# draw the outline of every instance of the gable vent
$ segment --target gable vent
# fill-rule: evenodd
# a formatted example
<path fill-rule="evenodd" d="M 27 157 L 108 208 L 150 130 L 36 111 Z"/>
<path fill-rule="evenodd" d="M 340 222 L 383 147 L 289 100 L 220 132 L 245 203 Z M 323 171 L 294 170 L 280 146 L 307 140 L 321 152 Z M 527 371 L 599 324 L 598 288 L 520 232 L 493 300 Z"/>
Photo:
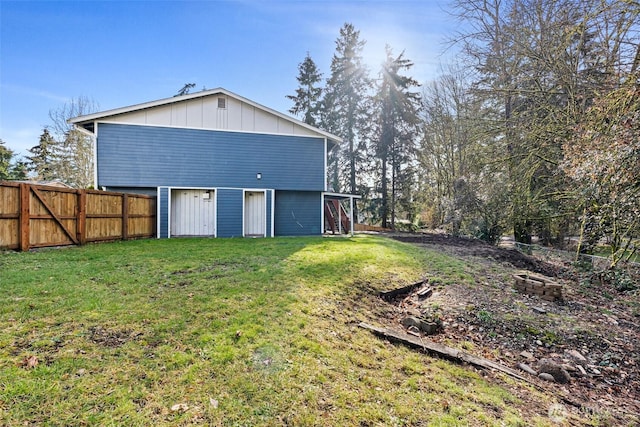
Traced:
<path fill-rule="evenodd" d="M 226 98 L 222 97 L 218 97 L 220 98 L 217 98 L 218 104 L 218 108 L 221 109 L 226 109 Z"/>

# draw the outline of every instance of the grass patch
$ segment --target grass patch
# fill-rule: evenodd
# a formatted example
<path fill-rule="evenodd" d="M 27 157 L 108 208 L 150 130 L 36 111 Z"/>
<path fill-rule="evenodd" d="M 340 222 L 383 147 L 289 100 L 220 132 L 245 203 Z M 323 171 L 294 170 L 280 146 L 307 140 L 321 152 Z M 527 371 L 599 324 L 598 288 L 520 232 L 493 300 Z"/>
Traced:
<path fill-rule="evenodd" d="M 358 321 L 376 319 L 381 309 L 374 293 L 421 278 L 427 272 L 438 275 L 442 282 L 470 280 L 464 266 L 446 262 L 446 256 L 383 238 L 363 236 L 341 239 L 305 238 L 257 239 L 179 239 L 135 241 L 23 253 L 0 253 L 0 425 L 469 425 L 494 425 L 507 418 L 512 426 L 521 423 L 516 398 L 502 388 L 492 385 L 470 370 L 387 343 L 356 327 Z M 36 356 L 38 365 L 28 370 L 23 363 L 29 356 Z"/>

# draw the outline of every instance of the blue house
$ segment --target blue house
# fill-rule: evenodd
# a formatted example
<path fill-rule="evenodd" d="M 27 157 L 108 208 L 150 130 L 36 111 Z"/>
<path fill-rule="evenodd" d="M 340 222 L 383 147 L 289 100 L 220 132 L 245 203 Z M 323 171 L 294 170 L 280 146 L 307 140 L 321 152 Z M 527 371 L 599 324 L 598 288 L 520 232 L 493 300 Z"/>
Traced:
<path fill-rule="evenodd" d="M 359 196 L 329 192 L 327 186 L 327 155 L 332 148 L 341 142 L 340 138 L 223 89 L 219 88 L 73 118 L 69 122 L 95 138 L 95 187 L 112 191 L 157 195 L 157 237 L 200 236 L 217 237 L 319 235 L 328 230 L 353 231 L 353 202 Z"/>

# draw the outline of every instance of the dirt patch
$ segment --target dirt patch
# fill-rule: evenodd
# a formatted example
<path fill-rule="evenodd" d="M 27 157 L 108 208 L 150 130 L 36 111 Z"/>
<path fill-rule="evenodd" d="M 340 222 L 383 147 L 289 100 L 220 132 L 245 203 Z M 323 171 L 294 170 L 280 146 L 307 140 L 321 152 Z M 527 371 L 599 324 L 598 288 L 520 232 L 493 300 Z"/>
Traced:
<path fill-rule="evenodd" d="M 640 308 L 637 293 L 621 291 L 605 283 L 593 285 L 584 280 L 584 274 L 573 269 L 571 265 L 555 264 L 509 249 L 490 246 L 480 241 L 438 234 L 392 235 L 394 239 L 441 251 L 466 261 L 473 271 L 475 284 L 435 285 L 433 293 L 427 300 L 416 295 L 417 289 L 386 303 L 395 306 L 388 314 L 389 326 L 402 328 L 401 321 L 408 314 L 430 317 L 437 316 L 442 320 L 444 332 L 429 339 L 467 351 L 517 369 L 521 363 L 537 371 L 543 363 L 553 363 L 563 367 L 571 377 L 569 384 L 552 383 L 523 372 L 539 385 L 556 393 L 562 402 L 603 419 L 610 419 L 615 425 L 634 425 L 640 421 Z M 514 290 L 512 274 L 522 270 L 542 274 L 563 285 L 564 302 L 551 302 Z"/>
<path fill-rule="evenodd" d="M 124 345 L 125 343 L 138 337 L 140 333 L 127 330 L 118 330 L 106 328 L 99 326 L 92 326 L 88 328 L 89 338 L 94 343 L 107 347 L 115 348 Z"/>
<path fill-rule="evenodd" d="M 547 276 L 554 277 L 567 273 L 567 268 L 563 266 L 543 261 L 522 253 L 515 249 L 504 248 L 493 246 L 479 240 L 434 233 L 435 234 L 421 234 L 417 235 L 409 234 L 393 234 L 389 236 L 394 239 L 404 242 L 438 247 L 448 253 L 465 257 L 479 257 L 512 267 L 518 269 L 522 269 L 542 274 Z"/>

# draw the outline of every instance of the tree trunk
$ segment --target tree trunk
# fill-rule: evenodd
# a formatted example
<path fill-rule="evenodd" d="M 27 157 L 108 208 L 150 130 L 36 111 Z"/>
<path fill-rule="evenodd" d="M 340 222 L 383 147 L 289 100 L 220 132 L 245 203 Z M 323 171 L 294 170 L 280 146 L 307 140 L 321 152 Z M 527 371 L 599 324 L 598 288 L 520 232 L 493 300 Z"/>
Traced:
<path fill-rule="evenodd" d="M 382 200 L 381 207 L 382 227 L 386 229 L 388 225 L 387 221 L 388 215 L 388 192 L 387 185 L 388 187 L 387 176 L 387 160 L 386 155 L 383 155 L 381 161 L 382 166 L 381 177 L 381 186 Z"/>
<path fill-rule="evenodd" d="M 531 244 L 532 240 L 531 231 L 530 232 L 531 226 L 530 221 L 519 219 L 521 218 L 514 218 L 514 237 L 516 242 L 527 244 Z"/>
<path fill-rule="evenodd" d="M 391 169 L 392 167 L 391 188 L 391 210 L 390 214 L 391 216 L 391 228 L 395 230 L 396 206 L 396 181 L 397 177 L 396 170 L 396 160 L 394 155 L 392 155 L 392 162 Z"/>

